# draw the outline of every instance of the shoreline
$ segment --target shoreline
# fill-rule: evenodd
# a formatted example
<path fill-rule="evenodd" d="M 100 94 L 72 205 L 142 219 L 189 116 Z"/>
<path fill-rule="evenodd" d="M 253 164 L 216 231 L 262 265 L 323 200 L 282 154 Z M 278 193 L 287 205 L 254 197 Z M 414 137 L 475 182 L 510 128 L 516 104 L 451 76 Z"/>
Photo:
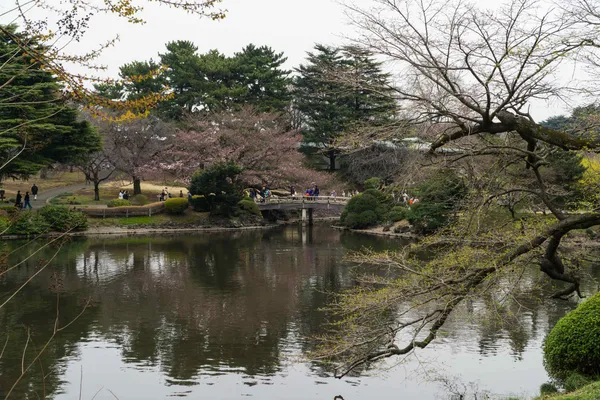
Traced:
<path fill-rule="evenodd" d="M 0 240 L 18 240 L 44 238 L 54 238 L 62 236 L 74 237 L 97 236 L 107 236 L 114 235 L 127 236 L 169 233 L 202 232 L 206 232 L 210 233 L 217 232 L 232 232 L 271 229 L 287 225 L 300 224 L 301 220 L 289 220 L 287 221 L 281 221 L 277 223 L 271 223 L 236 227 L 202 226 L 190 228 L 146 228 L 142 227 L 129 229 L 116 226 L 93 227 L 81 232 L 69 232 L 63 233 L 57 232 L 53 232 L 37 235 L 0 235 Z M 321 218 L 315 218 L 315 221 L 328 221 L 337 220 L 337 217 L 325 217 Z"/>

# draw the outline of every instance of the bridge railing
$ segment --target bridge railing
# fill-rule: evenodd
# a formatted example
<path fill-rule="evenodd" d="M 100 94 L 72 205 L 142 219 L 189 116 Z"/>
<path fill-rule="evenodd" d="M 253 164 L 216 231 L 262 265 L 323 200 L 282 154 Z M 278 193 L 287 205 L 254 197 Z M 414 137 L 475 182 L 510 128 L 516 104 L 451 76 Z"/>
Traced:
<path fill-rule="evenodd" d="M 295 204 L 312 203 L 317 202 L 323 204 L 346 204 L 350 199 L 350 197 L 330 196 L 290 196 L 286 197 L 269 197 L 265 199 L 261 198 L 255 198 L 255 202 L 260 205 L 261 204 Z"/>

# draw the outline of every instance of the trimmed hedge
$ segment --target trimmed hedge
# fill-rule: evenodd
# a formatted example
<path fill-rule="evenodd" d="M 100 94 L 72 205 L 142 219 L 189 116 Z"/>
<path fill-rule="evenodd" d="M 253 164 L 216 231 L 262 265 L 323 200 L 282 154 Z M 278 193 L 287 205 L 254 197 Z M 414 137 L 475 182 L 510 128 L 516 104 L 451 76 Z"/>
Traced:
<path fill-rule="evenodd" d="M 87 218 L 83 213 L 61 206 L 48 205 L 40 209 L 39 213 L 49 225 L 51 231 L 66 232 L 70 230 L 75 231 L 82 231 L 88 228 L 88 223 Z"/>
<path fill-rule="evenodd" d="M 262 215 L 258 206 L 254 201 L 248 198 L 246 198 L 238 202 L 238 205 L 242 211 L 248 214 L 250 214 L 258 216 L 262 216 Z"/>
<path fill-rule="evenodd" d="M 349 201 L 341 215 L 340 221 L 342 225 L 355 229 L 363 229 L 375 226 L 384 222 L 390 203 L 390 197 L 378 190 L 370 189 L 354 197 Z"/>
<path fill-rule="evenodd" d="M 183 214 L 189 205 L 187 199 L 183 198 L 170 198 L 165 201 L 165 209 L 166 213 L 175 215 L 179 214 Z"/>
<path fill-rule="evenodd" d="M 574 373 L 591 377 L 600 376 L 600 292 L 581 304 L 575 309 L 562 318 L 558 322 L 545 339 L 543 347 L 544 351 L 544 365 L 551 376 L 563 381 Z"/>
<path fill-rule="evenodd" d="M 145 205 L 149 203 L 149 200 L 147 196 L 140 194 L 139 194 L 132 197 L 128 200 L 132 205 Z"/>
<path fill-rule="evenodd" d="M 111 208 L 118 207 L 131 206 L 131 202 L 127 200 L 123 199 L 115 199 L 108 202 L 107 203 L 107 207 Z"/>

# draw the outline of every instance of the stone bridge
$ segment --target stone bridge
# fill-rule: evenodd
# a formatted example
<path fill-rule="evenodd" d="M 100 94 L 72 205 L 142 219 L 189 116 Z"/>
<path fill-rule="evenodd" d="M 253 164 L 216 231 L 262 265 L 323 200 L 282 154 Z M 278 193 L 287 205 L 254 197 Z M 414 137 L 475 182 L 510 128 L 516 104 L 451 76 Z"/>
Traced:
<path fill-rule="evenodd" d="M 292 197 L 269 198 L 264 201 L 257 201 L 260 211 L 275 210 L 302 210 L 302 222 L 305 223 L 312 224 L 313 218 L 313 210 L 318 209 L 337 210 L 342 211 L 346 205 L 350 198 L 348 197 L 333 197 L 323 196 L 313 197 L 306 196 L 294 198 Z"/>

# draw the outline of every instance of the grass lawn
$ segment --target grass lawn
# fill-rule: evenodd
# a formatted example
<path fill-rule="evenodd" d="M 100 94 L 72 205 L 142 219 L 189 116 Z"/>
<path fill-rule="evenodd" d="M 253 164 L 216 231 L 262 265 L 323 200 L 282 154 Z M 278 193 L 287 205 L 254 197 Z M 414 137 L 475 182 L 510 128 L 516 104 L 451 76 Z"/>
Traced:
<path fill-rule="evenodd" d="M 104 205 L 109 201 L 118 198 L 119 190 L 129 190 L 131 196 L 133 191 L 133 187 L 120 180 L 119 180 L 100 185 L 100 201 L 94 201 L 94 190 L 92 185 L 72 193 L 68 193 L 54 198 L 51 202 L 52 204 L 63 205 L 75 204 L 78 205 Z M 142 194 L 147 197 L 149 203 L 157 201 L 157 195 L 166 187 L 155 183 L 141 182 Z M 176 197 L 180 196 L 178 191 L 182 190 L 185 196 L 187 196 L 187 189 L 178 187 L 169 187 L 169 191 Z"/>
<path fill-rule="evenodd" d="M 188 224 L 207 225 L 209 220 L 208 213 L 199 213 L 189 210 L 183 215 L 177 215 L 161 214 L 150 216 L 128 217 L 130 218 L 107 218 L 103 219 L 99 218 L 88 218 L 90 228 L 91 227 L 116 226 L 120 226 L 124 227 L 138 225 L 140 226 L 155 227 L 167 224 Z"/>

